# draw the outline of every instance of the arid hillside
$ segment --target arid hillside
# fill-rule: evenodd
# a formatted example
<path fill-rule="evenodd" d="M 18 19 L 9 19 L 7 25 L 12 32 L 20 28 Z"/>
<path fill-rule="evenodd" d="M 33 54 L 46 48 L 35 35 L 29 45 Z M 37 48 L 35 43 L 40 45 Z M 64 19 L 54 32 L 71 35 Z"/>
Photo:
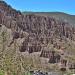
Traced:
<path fill-rule="evenodd" d="M 11 73 L 15 73 L 17 75 L 21 75 L 27 71 L 34 70 L 51 71 L 65 71 L 70 72 L 70 71 L 75 69 L 75 35 L 75 25 L 73 25 L 74 23 L 69 22 L 65 22 L 65 20 L 61 20 L 55 17 L 55 18 L 49 15 L 43 14 L 43 15 L 31 13 L 26 14 L 22 13 L 21 12 L 14 9 L 9 5 L 3 1 L 0 1 L 0 70 L 2 70 L 6 72 L 8 74 L 9 72 L 9 75 L 14 75 Z"/>

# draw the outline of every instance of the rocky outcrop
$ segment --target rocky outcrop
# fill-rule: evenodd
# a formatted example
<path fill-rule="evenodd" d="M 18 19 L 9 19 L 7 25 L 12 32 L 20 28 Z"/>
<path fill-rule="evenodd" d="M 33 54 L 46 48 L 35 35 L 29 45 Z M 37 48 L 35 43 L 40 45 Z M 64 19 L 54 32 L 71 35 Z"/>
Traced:
<path fill-rule="evenodd" d="M 61 57 L 58 52 L 57 54 L 56 51 L 48 50 L 42 50 L 40 57 L 49 58 L 49 63 L 56 63 L 60 62 L 60 59 Z"/>
<path fill-rule="evenodd" d="M 11 29 L 12 33 L 12 39 L 10 43 L 9 47 L 13 44 L 14 40 L 20 38 L 20 39 L 24 38 L 23 42 L 22 43 L 19 48 L 19 51 L 22 52 L 28 51 L 30 53 L 37 52 L 41 52 L 41 53 L 40 57 L 49 58 L 49 63 L 56 63 L 60 61 L 60 59 L 61 55 L 53 53 L 50 49 L 49 47 L 49 51 L 47 51 L 48 47 L 48 46 L 52 45 L 54 49 L 55 48 L 58 49 L 58 50 L 62 48 L 61 42 L 63 41 L 67 41 L 67 39 L 72 40 L 70 41 L 75 41 L 75 27 L 70 25 L 70 24 L 64 21 L 63 22 L 56 19 L 52 17 L 48 16 L 43 16 L 31 14 L 22 14 L 21 12 L 14 9 L 9 5 L 7 5 L 4 1 L 0 1 L 0 28 L 3 25 L 9 29 Z M 61 43 L 58 43 L 59 42 Z"/>
<path fill-rule="evenodd" d="M 23 31 L 28 32 L 30 36 L 33 36 L 34 35 L 36 39 L 37 40 L 41 40 L 42 37 L 43 39 L 42 40 L 45 38 L 47 44 L 49 36 L 50 38 L 56 36 L 54 35 L 58 35 L 60 38 L 64 36 L 67 38 L 70 38 L 72 41 L 74 39 L 73 35 L 75 31 L 75 28 L 71 26 L 69 26 L 71 25 L 65 22 L 61 22 L 53 18 L 46 16 L 42 16 L 31 14 L 27 15 L 23 15 L 21 12 L 14 10 L 16 9 L 11 8 L 11 6 L 7 5 L 4 1 L 0 1 L 0 14 L 1 18 L 0 23 L 3 24 L 7 27 L 12 29 L 12 31 L 16 31 L 19 32 Z"/>

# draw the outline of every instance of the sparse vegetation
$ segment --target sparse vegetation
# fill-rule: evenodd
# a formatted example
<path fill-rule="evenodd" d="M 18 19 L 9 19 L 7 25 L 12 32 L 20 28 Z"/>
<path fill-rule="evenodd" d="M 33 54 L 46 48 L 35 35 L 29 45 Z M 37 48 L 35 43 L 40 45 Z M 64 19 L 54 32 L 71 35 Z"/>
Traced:
<path fill-rule="evenodd" d="M 4 71 L 0 70 L 0 75 L 4 75 Z"/>
<path fill-rule="evenodd" d="M 46 15 L 45 12 L 42 16 L 39 12 L 38 16 L 36 12 L 36 14 L 23 14 L 20 12 L 15 10 L 9 6 L 8 6 L 3 0 L 4 4 L 0 9 L 3 7 L 4 11 L 4 14 L 8 13 L 6 14 L 8 15 L 4 15 L 0 11 L 0 17 L 1 15 L 2 19 L 0 22 L 2 23 L 0 27 L 0 75 L 30 75 L 30 72 L 28 71 L 34 70 L 40 70 L 45 72 L 45 71 L 49 72 L 50 71 L 57 71 L 61 72 L 60 70 L 60 66 L 61 60 L 63 61 L 64 59 L 68 61 L 74 62 L 75 65 L 75 36 L 74 31 L 75 33 L 75 28 L 67 23 L 68 22 L 58 20 L 52 17 L 48 17 L 49 14 Z M 68 74 L 73 73 L 75 72 L 67 69 L 65 72 L 65 73 L 67 72 Z M 58 58 L 57 56 L 58 55 L 62 58 L 58 60 L 58 63 L 56 58 Z M 42 58 L 40 55 L 42 52 L 43 50 L 43 53 Z M 49 62 L 49 59 L 52 59 L 51 62 Z M 60 17 L 62 16 L 59 13 Z M 12 14 L 13 16 L 13 17 L 11 16 Z M 21 47 L 23 49 L 21 50 Z M 64 63 L 61 64 L 64 65 Z M 64 74 L 64 72 L 61 73 Z M 24 52 L 20 52 L 22 51 L 23 51 Z M 55 60 L 55 64 L 54 62 Z M 1 3 L 1 0 L 0 2 Z M 63 52 L 65 53 L 62 53 Z M 75 66 L 74 67 L 75 69 Z M 1 6 L 1 4 L 0 5 Z"/>

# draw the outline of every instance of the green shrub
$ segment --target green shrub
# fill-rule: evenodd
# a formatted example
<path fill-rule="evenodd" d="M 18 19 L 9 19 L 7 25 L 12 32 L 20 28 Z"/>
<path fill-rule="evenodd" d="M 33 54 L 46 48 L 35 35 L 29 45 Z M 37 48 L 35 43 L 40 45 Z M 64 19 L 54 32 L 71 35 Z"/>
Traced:
<path fill-rule="evenodd" d="M 0 75 L 4 75 L 4 73 L 1 69 L 0 71 Z"/>

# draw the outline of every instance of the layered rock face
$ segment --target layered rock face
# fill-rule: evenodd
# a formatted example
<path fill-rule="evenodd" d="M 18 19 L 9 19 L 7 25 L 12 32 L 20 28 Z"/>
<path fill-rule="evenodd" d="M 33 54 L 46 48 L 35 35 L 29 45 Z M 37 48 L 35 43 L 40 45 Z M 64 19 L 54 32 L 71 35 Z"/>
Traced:
<path fill-rule="evenodd" d="M 0 28 L 3 25 L 9 29 L 11 29 L 12 33 L 12 37 L 13 36 L 10 44 L 9 47 L 12 45 L 14 40 L 20 38 L 20 39 L 24 38 L 23 42 L 22 43 L 19 48 L 19 51 L 22 52 L 28 51 L 30 53 L 36 52 L 40 52 L 44 50 L 50 50 L 50 45 L 54 46 L 52 47 L 57 49 L 58 49 L 58 50 L 62 48 L 62 45 L 59 43 L 62 43 L 64 41 L 69 41 L 66 39 L 72 40 L 70 41 L 75 41 L 75 27 L 71 26 L 68 22 L 67 24 L 64 20 L 63 22 L 49 16 L 43 16 L 31 14 L 23 14 L 19 11 L 17 11 L 10 6 L 5 3 L 4 1 L 0 1 Z M 60 54 L 58 57 L 60 61 Z"/>
<path fill-rule="evenodd" d="M 71 25 L 65 22 L 61 22 L 55 19 L 48 16 L 42 16 L 31 14 L 27 15 L 23 15 L 21 12 L 14 10 L 16 9 L 11 8 L 11 6 L 7 5 L 4 1 L 0 1 L 0 18 L 1 16 L 0 21 L 0 23 L 6 26 L 6 27 L 11 29 L 13 33 L 13 38 L 17 39 L 21 37 L 23 38 L 24 37 L 24 33 L 22 32 L 27 32 L 28 34 L 28 38 L 27 36 L 28 41 L 26 42 L 32 42 L 30 41 L 35 42 L 41 44 L 45 44 L 45 45 L 49 43 L 49 42 L 54 43 L 52 42 L 53 40 L 54 39 L 58 37 L 60 40 L 64 38 L 62 37 L 68 38 L 72 40 L 75 40 L 74 36 L 75 30 L 75 28 L 71 26 L 69 26 Z"/>

